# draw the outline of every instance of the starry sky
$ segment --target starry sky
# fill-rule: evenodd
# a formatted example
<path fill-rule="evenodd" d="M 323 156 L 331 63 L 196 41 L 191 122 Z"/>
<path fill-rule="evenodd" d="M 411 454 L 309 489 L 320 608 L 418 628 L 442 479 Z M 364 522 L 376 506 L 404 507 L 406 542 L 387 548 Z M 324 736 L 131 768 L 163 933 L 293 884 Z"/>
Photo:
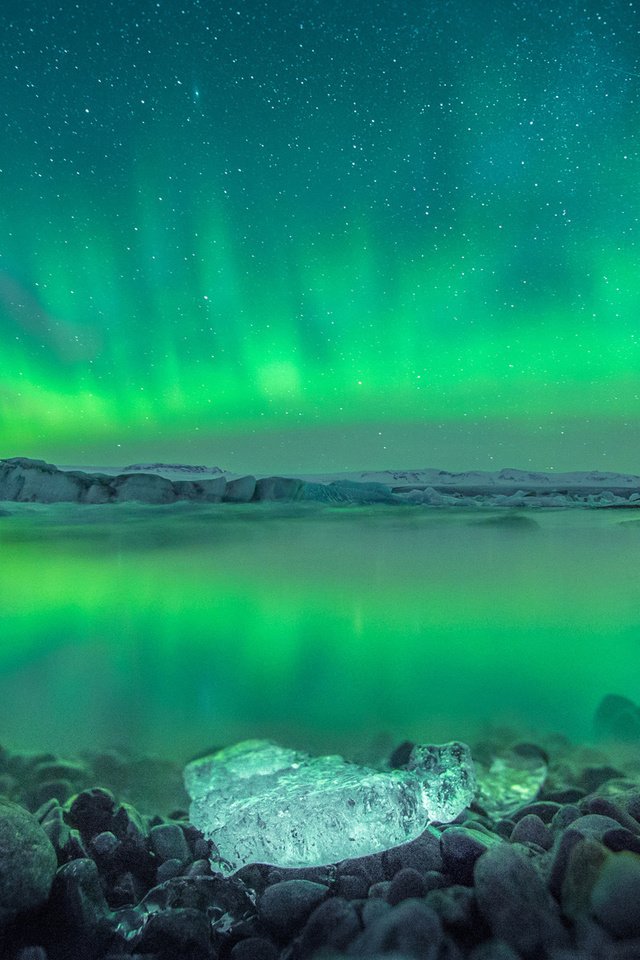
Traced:
<path fill-rule="evenodd" d="M 236 0 L 101 0 L 4 0 L 0 19 L 0 456 L 30 455 L 60 463 L 119 464 L 147 458 L 214 464 L 256 472 L 434 466 L 451 468 L 616 469 L 640 473 L 640 0 Z"/>

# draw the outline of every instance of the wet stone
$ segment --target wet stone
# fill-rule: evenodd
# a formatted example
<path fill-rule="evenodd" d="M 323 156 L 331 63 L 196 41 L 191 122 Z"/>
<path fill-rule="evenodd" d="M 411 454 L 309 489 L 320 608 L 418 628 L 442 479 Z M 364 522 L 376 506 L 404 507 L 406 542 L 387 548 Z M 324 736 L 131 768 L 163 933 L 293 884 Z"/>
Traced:
<path fill-rule="evenodd" d="M 613 852 L 628 851 L 640 855 L 640 838 L 635 834 L 621 827 L 619 830 L 612 829 L 603 834 L 602 841 L 607 848 Z"/>
<path fill-rule="evenodd" d="M 278 960 L 279 952 L 276 946 L 270 941 L 264 938 L 252 937 L 240 941 L 233 946 L 230 955 L 230 960 Z"/>
<path fill-rule="evenodd" d="M 258 901 L 258 912 L 268 929 L 281 939 L 285 940 L 296 933 L 312 911 L 328 895 L 328 888 L 324 885 L 301 879 L 278 882 L 267 888 Z"/>
<path fill-rule="evenodd" d="M 48 899 L 57 865 L 56 853 L 48 837 L 33 815 L 23 808 L 9 801 L 0 799 L 0 926 L 10 922 L 21 914 L 39 908 Z"/>
<path fill-rule="evenodd" d="M 84 839 L 90 840 L 95 834 L 110 830 L 112 826 L 112 821 L 115 804 L 115 798 L 111 791 L 97 787 L 80 792 L 72 801 L 69 808 L 69 818 L 71 825 L 77 828 Z"/>
<path fill-rule="evenodd" d="M 475 831 L 469 830 L 468 828 L 455 826 L 444 830 L 441 836 L 440 842 L 443 870 L 451 879 L 453 883 L 471 885 L 473 881 L 474 866 L 479 857 L 489 849 L 488 838 Z"/>
<path fill-rule="evenodd" d="M 527 956 L 543 955 L 543 951 L 553 947 L 560 947 L 566 945 L 567 937 L 561 922 L 557 905 L 531 862 L 514 846 L 505 844 L 487 851 L 476 863 L 474 872 L 476 896 L 480 912 L 486 921 L 493 935 L 504 940 L 516 950 Z"/>
<path fill-rule="evenodd" d="M 208 960 L 215 955 L 212 950 L 210 924 L 205 914 L 193 908 L 182 907 L 150 915 L 142 931 L 135 939 L 135 950 L 140 954 L 153 954 L 161 960 L 176 960 L 176 958 L 188 958 L 188 960 Z"/>
<path fill-rule="evenodd" d="M 337 896 L 326 900 L 313 910 L 304 927 L 300 941 L 300 955 L 305 956 L 310 956 L 319 950 L 339 952 L 344 950 L 355 938 L 361 932 L 361 924 L 355 907 L 347 901 Z"/>
<path fill-rule="evenodd" d="M 395 953 L 404 958 L 415 958 L 421 960 L 437 960 L 443 940 L 442 924 L 436 912 L 421 900 L 412 899 L 403 901 L 397 905 L 388 909 L 366 923 L 363 931 L 350 946 L 349 955 L 369 959 L 378 955 Z"/>
<path fill-rule="evenodd" d="M 151 848 L 157 857 L 162 861 L 174 859 L 185 863 L 190 858 L 190 852 L 182 828 L 177 823 L 162 823 L 151 828 L 150 833 Z"/>
<path fill-rule="evenodd" d="M 537 814 L 528 814 L 516 823 L 510 837 L 510 842 L 529 843 L 533 843 L 547 850 L 551 848 L 553 840 L 548 828 Z"/>
<path fill-rule="evenodd" d="M 426 892 L 426 886 L 423 875 L 416 869 L 409 867 L 397 872 L 391 881 L 387 893 L 387 900 L 392 906 L 402 901 L 411 898 L 422 898 Z"/>
<path fill-rule="evenodd" d="M 603 866 L 591 892 L 591 908 L 594 916 L 613 936 L 623 938 L 640 937 L 640 856 L 630 852 L 623 851 L 609 856 Z"/>

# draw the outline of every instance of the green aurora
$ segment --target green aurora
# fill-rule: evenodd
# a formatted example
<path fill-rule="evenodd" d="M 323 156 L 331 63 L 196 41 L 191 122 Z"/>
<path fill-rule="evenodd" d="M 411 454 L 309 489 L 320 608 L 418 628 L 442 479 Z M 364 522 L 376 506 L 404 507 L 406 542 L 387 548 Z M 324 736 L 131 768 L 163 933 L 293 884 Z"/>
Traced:
<path fill-rule="evenodd" d="M 640 207 L 638 12 L 635 2 L 548 2 L 351 3 L 244 0 L 235 4 L 107 2 L 97 8 L 26 0 L 3 6 L 0 83 L 4 152 L 0 166 L 0 455 L 44 456 L 57 462 L 106 462 L 177 457 L 247 470 L 438 466 L 454 468 L 517 466 L 637 470 L 640 285 L 638 242 Z"/>

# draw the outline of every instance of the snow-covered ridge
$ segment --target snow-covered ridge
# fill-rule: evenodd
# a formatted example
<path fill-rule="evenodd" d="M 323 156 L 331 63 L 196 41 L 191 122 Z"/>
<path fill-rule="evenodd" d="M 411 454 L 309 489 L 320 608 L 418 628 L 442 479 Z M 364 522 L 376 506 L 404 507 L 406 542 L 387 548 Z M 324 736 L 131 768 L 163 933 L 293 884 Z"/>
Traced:
<path fill-rule="evenodd" d="M 202 465 L 172 464 L 167 463 L 136 463 L 124 467 L 118 472 L 127 473 L 155 473 L 163 475 L 171 474 L 193 476 L 191 475 L 218 476 L 224 474 L 223 470 L 217 466 L 209 467 Z"/>

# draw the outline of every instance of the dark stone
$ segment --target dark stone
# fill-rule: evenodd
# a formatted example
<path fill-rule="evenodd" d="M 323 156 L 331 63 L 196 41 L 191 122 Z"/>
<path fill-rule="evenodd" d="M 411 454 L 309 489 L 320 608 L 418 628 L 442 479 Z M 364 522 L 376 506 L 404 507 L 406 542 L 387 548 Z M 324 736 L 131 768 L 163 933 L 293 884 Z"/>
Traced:
<path fill-rule="evenodd" d="M 520 956 L 509 944 L 502 940 L 493 938 L 475 947 L 468 956 L 468 960 L 521 960 Z M 561 960 L 579 960 L 579 958 L 572 958 L 569 956 L 564 956 Z"/>
<path fill-rule="evenodd" d="M 12 921 L 20 914 L 34 910 L 43 905 L 48 898 L 57 866 L 56 853 L 48 837 L 34 816 L 23 808 L 7 800 L 0 799 L 0 926 Z"/>
<path fill-rule="evenodd" d="M 361 876 L 367 881 L 367 886 L 385 879 L 384 862 L 381 854 L 377 854 L 348 860 L 338 863 L 336 870 L 337 878 L 346 873 L 347 874 Z"/>
<path fill-rule="evenodd" d="M 602 841 L 607 848 L 613 852 L 619 852 L 625 850 L 640 855 L 640 837 L 622 827 L 617 830 L 613 829 L 608 831 L 603 834 Z"/>
<path fill-rule="evenodd" d="M 349 954 L 355 956 L 369 959 L 378 955 L 394 952 L 403 957 L 416 958 L 420 960 L 437 960 L 443 940 L 442 924 L 436 912 L 420 900 L 411 899 L 403 901 L 365 924 L 365 928 L 350 947 Z"/>
<path fill-rule="evenodd" d="M 607 797 L 597 796 L 591 798 L 585 802 L 585 809 L 592 814 L 597 814 L 614 819 L 623 827 L 635 834 L 640 836 L 640 825 L 634 817 L 630 816 L 628 812 L 618 803 Z"/>
<path fill-rule="evenodd" d="M 64 863 L 68 862 L 75 859 L 85 859 L 88 855 L 88 851 L 78 830 L 71 829 L 66 840 L 60 848 L 60 854 Z"/>
<path fill-rule="evenodd" d="M 510 815 L 511 819 L 516 823 L 524 817 L 531 814 L 535 814 L 545 823 L 550 823 L 554 817 L 562 807 L 560 803 L 549 801 L 536 801 L 525 805 Z"/>
<path fill-rule="evenodd" d="M 512 833 L 515 826 L 515 822 L 508 818 L 503 818 L 495 822 L 494 828 L 497 835 L 506 840 L 510 839 Z"/>
<path fill-rule="evenodd" d="M 427 894 L 425 901 L 440 917 L 445 928 L 449 928 L 457 930 L 470 930 L 475 929 L 479 932 L 480 922 L 474 889 L 468 886 L 460 885 L 453 885 L 443 889 L 433 890 Z"/>
<path fill-rule="evenodd" d="M 562 947 L 568 944 L 567 934 L 561 922 L 557 905 L 548 891 L 534 866 L 516 847 L 504 844 L 489 850 L 477 860 L 474 871 L 475 889 L 479 911 L 486 921 L 493 936 L 500 938 L 527 957 L 538 957 L 555 947 Z"/>
<path fill-rule="evenodd" d="M 576 803 L 586 796 L 586 791 L 577 787 L 566 787 L 566 788 L 545 792 L 541 798 L 543 802 L 554 802 L 563 805 Z"/>
<path fill-rule="evenodd" d="M 112 856 L 119 849 L 120 842 L 114 834 L 109 831 L 105 831 L 94 836 L 91 845 L 93 852 L 100 858 L 104 858 Z"/>
<path fill-rule="evenodd" d="M 151 828 L 150 834 L 151 849 L 161 861 L 176 859 L 183 863 L 190 859 L 190 851 L 183 831 L 180 825 L 176 823 L 162 823 Z"/>
<path fill-rule="evenodd" d="M 529 814 L 518 821 L 514 827 L 510 837 L 510 842 L 528 843 L 532 843 L 546 850 L 550 849 L 553 843 L 553 839 L 548 828 L 538 815 L 534 814 Z"/>
<path fill-rule="evenodd" d="M 567 805 L 559 810 L 554 816 L 551 822 L 551 828 L 553 832 L 563 832 L 570 824 L 574 822 L 582 816 L 580 809 L 574 805 Z"/>
<path fill-rule="evenodd" d="M 332 897 L 315 908 L 309 917 L 304 927 L 299 946 L 301 956 L 310 956 L 320 949 L 327 951 L 341 952 L 350 944 L 361 931 L 360 921 L 354 905 L 339 897 Z"/>
<path fill-rule="evenodd" d="M 426 892 L 426 885 L 422 873 L 412 867 L 408 867 L 397 872 L 390 883 L 387 893 L 387 900 L 393 906 L 404 900 L 412 898 L 422 898 Z"/>
<path fill-rule="evenodd" d="M 511 752 L 524 759 L 528 759 L 538 761 L 548 765 L 550 761 L 549 753 L 535 743 L 525 742 L 520 742 L 511 747 Z"/>
<path fill-rule="evenodd" d="M 610 694 L 603 698 L 596 710 L 594 717 L 594 730 L 600 738 L 619 740 L 625 742 L 637 742 L 640 738 L 640 709 L 629 699 L 620 695 Z"/>
<path fill-rule="evenodd" d="M 81 792 L 73 800 L 70 806 L 68 815 L 70 823 L 79 830 L 83 838 L 88 841 L 97 834 L 112 829 L 112 822 L 115 805 L 115 798 L 111 791 L 102 788 L 96 787 Z"/>
<path fill-rule="evenodd" d="M 51 780 L 39 784 L 34 790 L 29 793 L 29 805 L 39 807 L 48 800 L 53 798 L 63 804 L 76 793 L 76 788 L 69 780 Z"/>
<path fill-rule="evenodd" d="M 380 918 L 388 913 L 392 909 L 385 899 L 377 898 L 370 898 L 362 904 L 361 911 L 361 917 L 362 923 L 365 928 L 378 922 Z"/>
<path fill-rule="evenodd" d="M 442 869 L 451 879 L 453 883 L 471 885 L 473 882 L 474 866 L 479 857 L 489 849 L 489 842 L 485 842 L 485 838 L 477 832 L 464 827 L 455 826 L 444 830 L 440 839 L 440 846 L 442 858 Z"/>
<path fill-rule="evenodd" d="M 336 896 L 349 900 L 363 899 L 367 897 L 369 886 L 367 879 L 361 875 L 347 874 L 342 874 L 338 876 L 334 885 L 334 892 Z"/>
<path fill-rule="evenodd" d="M 592 793 L 609 780 L 619 778 L 625 776 L 622 772 L 615 768 L 608 765 L 598 765 L 600 766 L 586 767 L 582 772 L 581 781 L 587 793 Z"/>
<path fill-rule="evenodd" d="M 423 879 L 425 886 L 425 892 L 427 893 L 431 890 L 440 889 L 445 887 L 449 884 L 444 874 L 438 871 L 428 871 L 423 875 Z"/>
<path fill-rule="evenodd" d="M 185 877 L 212 876 L 211 866 L 208 860 L 200 859 L 190 864 L 183 872 Z"/>
<path fill-rule="evenodd" d="M 16 955 L 16 960 L 48 960 L 48 955 L 46 949 L 41 946 L 27 946 L 18 951 Z"/>
<path fill-rule="evenodd" d="M 53 818 L 45 821 L 41 827 L 49 839 L 56 853 L 59 863 L 61 864 L 72 858 L 67 857 L 65 853 L 70 840 L 70 827 L 61 819 Z"/>
<path fill-rule="evenodd" d="M 278 960 L 279 951 L 271 941 L 261 937 L 250 937 L 235 944 L 230 954 L 230 960 Z"/>
<path fill-rule="evenodd" d="M 368 898 L 381 899 L 387 899 L 388 893 L 391 883 L 391 881 L 380 881 L 370 885 L 368 892 Z"/>
<path fill-rule="evenodd" d="M 563 833 L 558 834 L 553 848 L 549 872 L 548 886 L 556 900 L 560 900 L 562 887 L 572 849 L 583 840 L 583 835 L 570 827 Z"/>
<path fill-rule="evenodd" d="M 156 881 L 161 884 L 165 881 L 177 876 L 182 872 L 183 867 L 183 863 L 180 859 L 173 858 L 161 862 L 157 868 L 156 873 Z"/>
<path fill-rule="evenodd" d="M 108 900 L 111 907 L 115 909 L 127 906 L 134 906 L 138 904 L 143 897 L 146 891 L 146 886 L 139 878 L 129 871 L 126 871 L 118 876 L 112 887 L 108 892 Z"/>
<path fill-rule="evenodd" d="M 625 851 L 615 854 L 609 854 L 591 891 L 591 909 L 594 916 L 602 926 L 614 936 L 621 938 L 640 937 L 640 855 Z"/>
<path fill-rule="evenodd" d="M 561 889 L 561 901 L 563 914 L 574 921 L 586 914 L 589 908 L 592 889 L 606 860 L 611 855 L 599 841 L 592 838 L 582 838 L 570 851 Z"/>
<path fill-rule="evenodd" d="M 405 740 L 398 745 L 393 751 L 389 759 L 389 765 L 391 769 L 399 769 L 405 767 L 409 760 L 411 752 L 415 744 L 411 741 Z"/>
<path fill-rule="evenodd" d="M 46 911 L 46 926 L 56 947 L 63 943 L 70 957 L 80 957 L 84 960 L 91 960 L 102 955 L 114 936 L 109 909 L 104 896 L 95 862 L 90 859 L 78 859 L 62 866 L 56 874 Z"/>
<path fill-rule="evenodd" d="M 211 929 L 207 916 L 196 909 L 185 907 L 160 912 L 150 915 L 140 934 L 134 939 L 135 949 L 139 954 L 153 954 L 161 960 L 211 960 L 215 955 L 212 948 Z"/>
<path fill-rule="evenodd" d="M 571 823 L 570 830 L 578 832 L 584 836 L 592 836 L 601 839 L 605 832 L 611 829 L 618 829 L 620 825 L 619 821 L 609 816 L 599 814 L 592 813 L 581 816 Z"/>
<path fill-rule="evenodd" d="M 279 882 L 267 888 L 258 901 L 258 912 L 268 929 L 281 939 L 286 940 L 295 935 L 312 911 L 328 895 L 328 889 L 325 885 L 301 879 Z"/>

